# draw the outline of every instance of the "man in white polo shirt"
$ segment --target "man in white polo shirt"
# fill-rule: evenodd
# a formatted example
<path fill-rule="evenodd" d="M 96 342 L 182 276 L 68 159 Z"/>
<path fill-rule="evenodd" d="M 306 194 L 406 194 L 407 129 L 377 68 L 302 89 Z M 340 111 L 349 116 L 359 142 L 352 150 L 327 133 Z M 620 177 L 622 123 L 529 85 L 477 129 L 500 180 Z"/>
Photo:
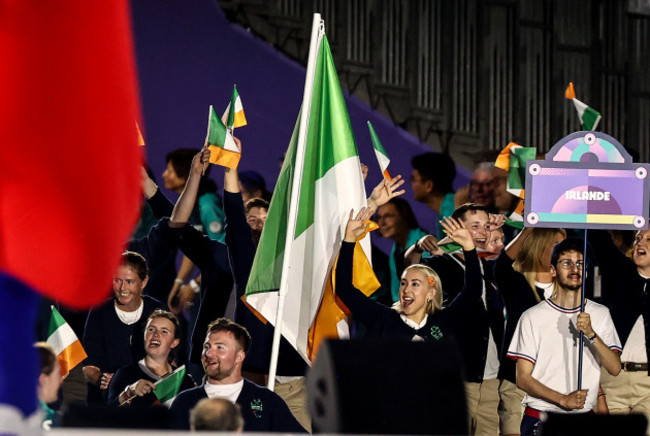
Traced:
<path fill-rule="evenodd" d="M 555 289 L 551 298 L 540 303 L 523 313 L 518 324 L 507 355 L 517 360 L 517 386 L 527 393 L 522 402 L 527 406 L 521 426 L 521 435 L 537 435 L 541 413 L 586 413 L 593 409 L 597 402 L 601 365 L 615 377 L 621 370 L 620 354 L 621 346 L 608 309 L 590 300 L 586 300 L 584 313 L 580 313 L 583 253 L 581 239 L 569 238 L 556 245 L 551 257 L 551 273 L 555 283 Z M 577 390 L 579 343 L 580 331 L 584 334 L 582 370 L 582 390 Z"/>

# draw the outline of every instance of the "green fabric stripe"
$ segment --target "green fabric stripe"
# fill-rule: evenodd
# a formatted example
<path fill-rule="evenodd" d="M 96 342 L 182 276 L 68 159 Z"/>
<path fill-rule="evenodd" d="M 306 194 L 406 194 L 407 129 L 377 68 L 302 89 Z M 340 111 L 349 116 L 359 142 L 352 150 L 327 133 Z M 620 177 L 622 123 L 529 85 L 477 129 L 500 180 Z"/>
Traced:
<path fill-rule="evenodd" d="M 287 230 L 287 226 L 292 188 L 299 127 L 301 116 L 299 113 L 281 171 L 277 181 L 268 212 L 268 216 L 263 229 L 247 285 L 246 295 L 280 289 L 280 284 Z"/>
<path fill-rule="evenodd" d="M 344 98 L 341 89 L 327 37 L 323 36 L 318 56 L 313 87 L 312 100 L 307 138 L 303 173 L 300 196 L 300 201 L 295 234 L 295 239 L 314 223 L 314 208 L 316 181 L 322 177 L 338 163 L 348 158 L 358 155 L 353 133 Z"/>
<path fill-rule="evenodd" d="M 217 146 L 223 148 L 225 143 L 226 135 L 227 131 L 226 128 L 219 117 L 217 115 L 213 107 L 210 105 L 210 113 L 209 130 L 208 141 L 209 145 Z"/>
<path fill-rule="evenodd" d="M 163 402 L 167 401 L 175 397 L 179 393 L 182 382 L 186 372 L 186 370 L 183 366 L 183 368 L 157 383 L 153 392 L 154 392 L 155 396 Z"/>
<path fill-rule="evenodd" d="M 370 121 L 367 122 L 369 129 L 373 147 L 375 149 L 388 158 L 388 156 L 379 139 Z"/>
<path fill-rule="evenodd" d="M 50 320 L 48 333 L 48 337 L 52 335 L 59 327 L 65 324 L 66 324 L 66 322 L 56 308 L 52 307 L 52 314 Z"/>
<path fill-rule="evenodd" d="M 595 125 L 597 120 L 600 118 L 601 114 L 592 108 L 587 106 L 582 116 L 582 129 L 587 131 L 593 130 L 594 125 Z"/>
<path fill-rule="evenodd" d="M 522 147 L 514 149 L 511 153 L 507 185 L 509 189 L 523 189 L 525 184 L 526 161 L 530 160 L 534 160 L 536 156 L 536 149 L 533 147 Z"/>
<path fill-rule="evenodd" d="M 239 95 L 237 90 L 236 85 L 234 85 L 232 94 L 231 99 L 229 114 L 227 122 L 227 128 L 232 129 L 234 125 L 235 111 L 235 103 L 238 96 Z"/>

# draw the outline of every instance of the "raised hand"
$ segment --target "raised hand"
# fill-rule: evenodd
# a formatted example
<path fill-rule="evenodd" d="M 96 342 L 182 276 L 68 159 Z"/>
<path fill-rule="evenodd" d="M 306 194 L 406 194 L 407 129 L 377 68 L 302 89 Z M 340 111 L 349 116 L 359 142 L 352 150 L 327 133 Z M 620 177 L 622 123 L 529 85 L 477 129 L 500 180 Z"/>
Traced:
<path fill-rule="evenodd" d="M 355 211 L 351 210 L 348 222 L 346 228 L 344 240 L 347 242 L 355 242 L 366 230 L 368 226 L 364 223 L 373 215 L 373 209 L 365 207 L 367 208 L 361 208 L 358 214 L 354 218 L 354 212 Z"/>
<path fill-rule="evenodd" d="M 157 184 L 152 180 L 144 167 L 141 167 L 141 184 L 143 192 L 146 198 L 149 199 L 154 196 L 158 188 Z"/>
<path fill-rule="evenodd" d="M 191 167 L 191 171 L 194 173 L 203 175 L 208 166 L 210 158 L 210 151 L 207 145 L 206 145 L 195 155 L 192 161 Z"/>
<path fill-rule="evenodd" d="M 473 239 L 469 231 L 460 222 L 453 218 L 449 217 L 444 217 L 443 221 L 439 221 L 449 237 L 455 242 L 459 244 L 466 251 L 473 250 L 475 246 Z"/>
<path fill-rule="evenodd" d="M 398 175 L 390 180 L 384 179 L 375 187 L 367 201 L 368 207 L 374 210 L 386 203 L 393 198 L 404 194 L 405 190 L 404 189 L 397 191 L 396 189 L 403 185 L 404 181 L 401 175 Z"/>
<path fill-rule="evenodd" d="M 505 215 L 501 214 L 495 214 L 489 213 L 491 214 L 488 214 L 489 219 L 488 222 L 488 230 L 492 231 L 496 230 L 500 228 L 505 224 L 506 220 L 507 219 Z"/>
<path fill-rule="evenodd" d="M 428 252 L 434 255 L 439 255 L 444 252 L 439 248 L 439 242 L 435 236 L 431 235 L 426 235 L 418 240 L 416 244 L 416 248 L 421 252 Z"/>

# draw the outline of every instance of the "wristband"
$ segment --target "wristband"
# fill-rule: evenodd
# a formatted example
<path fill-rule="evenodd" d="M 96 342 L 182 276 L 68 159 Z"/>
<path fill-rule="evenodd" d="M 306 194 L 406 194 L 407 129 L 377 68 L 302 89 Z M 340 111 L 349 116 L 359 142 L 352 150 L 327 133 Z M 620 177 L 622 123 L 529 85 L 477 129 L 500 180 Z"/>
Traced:
<path fill-rule="evenodd" d="M 175 278 L 174 283 L 179 284 L 183 284 L 183 280 L 179 278 Z"/>
<path fill-rule="evenodd" d="M 189 283 L 190 288 L 196 293 L 199 293 L 200 291 L 200 286 L 193 278 Z"/>
<path fill-rule="evenodd" d="M 597 335 L 594 331 L 594 335 L 590 337 L 587 337 L 587 339 L 592 345 L 594 342 L 594 341 L 597 336 Z"/>

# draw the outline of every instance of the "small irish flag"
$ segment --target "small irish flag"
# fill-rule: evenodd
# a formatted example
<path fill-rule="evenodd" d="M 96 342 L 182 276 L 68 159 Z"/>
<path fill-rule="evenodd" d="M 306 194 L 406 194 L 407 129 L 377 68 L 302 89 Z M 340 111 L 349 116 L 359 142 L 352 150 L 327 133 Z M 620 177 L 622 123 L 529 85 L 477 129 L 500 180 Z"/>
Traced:
<path fill-rule="evenodd" d="M 524 188 L 525 182 L 526 161 L 535 159 L 537 150 L 533 147 L 524 147 L 518 144 L 511 142 L 501 151 L 495 163 L 495 166 L 508 172 L 507 187 L 507 192 L 520 198 L 524 198 L 525 194 Z"/>
<path fill-rule="evenodd" d="M 576 98 L 576 95 L 573 83 L 570 82 L 565 91 L 565 98 L 573 101 L 581 123 L 581 127 L 583 130 L 590 131 L 595 130 L 601 118 L 601 114 Z"/>
<path fill-rule="evenodd" d="M 83 361 L 87 355 L 75 333 L 56 308 L 52 305 L 52 312 L 49 327 L 47 342 L 52 348 L 57 356 L 59 362 L 61 373 L 64 376 L 68 374 L 70 370 Z"/>
<path fill-rule="evenodd" d="M 167 376 L 156 382 L 153 392 L 163 405 L 169 407 L 174 399 L 178 394 L 186 373 L 185 365 L 182 365 Z"/>
<path fill-rule="evenodd" d="M 235 169 L 237 168 L 241 155 L 240 151 L 226 127 L 216 113 L 212 105 L 209 106 L 209 111 L 207 136 L 205 141 L 208 145 L 211 152 L 210 159 L 210 163 Z"/>
<path fill-rule="evenodd" d="M 227 128 L 231 130 L 238 127 L 247 126 L 247 121 L 244 112 L 242 103 L 236 85 L 234 85 L 231 100 L 228 105 L 221 119 L 223 123 Z M 230 109 L 234 107 L 234 111 Z"/>
<path fill-rule="evenodd" d="M 374 150 L 381 170 L 384 178 L 391 180 L 391 177 L 387 169 L 389 164 L 390 164 L 390 160 L 379 139 L 370 121 L 367 122 L 370 133 Z"/>

